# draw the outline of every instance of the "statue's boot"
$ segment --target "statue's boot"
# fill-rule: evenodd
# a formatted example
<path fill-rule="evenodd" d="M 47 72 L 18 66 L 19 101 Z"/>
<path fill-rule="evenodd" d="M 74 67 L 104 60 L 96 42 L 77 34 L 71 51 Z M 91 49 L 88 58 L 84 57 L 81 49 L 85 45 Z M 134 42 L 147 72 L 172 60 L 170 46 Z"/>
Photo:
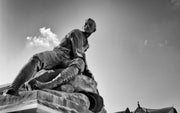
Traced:
<path fill-rule="evenodd" d="M 45 82 L 36 81 L 36 86 L 41 89 L 43 88 L 47 88 L 50 89 L 55 88 L 65 83 L 66 83 L 75 78 L 76 74 L 77 76 L 79 72 L 79 69 L 75 66 L 71 65 L 73 66 L 68 67 L 65 69 L 58 75 L 53 79 L 51 81 Z"/>
<path fill-rule="evenodd" d="M 34 75 L 40 68 L 40 62 L 38 58 L 36 57 L 32 57 L 29 61 L 22 69 L 17 76 L 9 88 L 4 91 L 4 93 L 11 95 L 15 95 L 15 96 L 19 95 L 18 92 L 18 90 L 21 86 L 22 85 Z"/>
<path fill-rule="evenodd" d="M 13 88 L 9 87 L 9 88 L 3 91 L 3 95 L 6 96 L 7 94 L 10 95 L 19 96 L 19 93 Z"/>

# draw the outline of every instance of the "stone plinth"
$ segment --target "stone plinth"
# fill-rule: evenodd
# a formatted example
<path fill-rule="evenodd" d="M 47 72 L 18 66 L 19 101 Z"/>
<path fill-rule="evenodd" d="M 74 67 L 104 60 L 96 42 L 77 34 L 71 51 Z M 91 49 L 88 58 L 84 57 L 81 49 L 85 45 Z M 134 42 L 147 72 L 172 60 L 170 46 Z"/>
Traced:
<path fill-rule="evenodd" d="M 11 95 L 3 96 L 1 94 L 0 99 L 0 113 L 14 112 L 17 113 L 93 113 L 88 110 L 88 109 L 90 105 L 88 98 L 84 95 L 79 93 L 67 93 L 58 91 L 48 90 L 41 91 L 39 90 L 36 90 L 32 91 L 28 91 L 20 92 L 20 96 L 9 96 Z"/>

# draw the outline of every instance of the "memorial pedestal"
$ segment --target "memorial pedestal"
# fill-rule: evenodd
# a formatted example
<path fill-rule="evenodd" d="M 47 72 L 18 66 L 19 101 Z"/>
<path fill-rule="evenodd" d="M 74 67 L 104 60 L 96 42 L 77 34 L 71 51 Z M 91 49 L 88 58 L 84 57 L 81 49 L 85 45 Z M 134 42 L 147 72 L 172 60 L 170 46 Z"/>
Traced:
<path fill-rule="evenodd" d="M 28 91 L 20 92 L 20 96 L 9 96 L 11 95 L 3 96 L 1 94 L 0 99 L 0 113 L 5 113 L 9 112 L 18 113 L 92 113 L 92 112 L 88 110 L 90 104 L 88 99 L 85 95 L 78 93 L 68 93 L 50 90 L 43 91 L 37 90 L 33 90 L 35 91 Z"/>

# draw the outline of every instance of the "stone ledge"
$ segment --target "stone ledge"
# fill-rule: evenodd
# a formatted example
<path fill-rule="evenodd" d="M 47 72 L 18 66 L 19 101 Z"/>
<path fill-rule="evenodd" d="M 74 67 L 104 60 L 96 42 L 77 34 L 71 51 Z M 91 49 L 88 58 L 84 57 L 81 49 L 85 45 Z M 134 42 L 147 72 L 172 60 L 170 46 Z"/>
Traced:
<path fill-rule="evenodd" d="M 3 113 L 9 112 L 24 113 L 47 113 L 92 113 L 92 112 L 88 110 L 90 104 L 88 99 L 85 95 L 78 93 L 68 93 L 50 90 L 41 91 L 39 90 L 36 90 L 32 91 L 28 91 L 20 92 L 20 96 L 16 97 L 17 96 L 8 96 L 10 95 L 4 96 L 0 96 L 0 112 Z"/>

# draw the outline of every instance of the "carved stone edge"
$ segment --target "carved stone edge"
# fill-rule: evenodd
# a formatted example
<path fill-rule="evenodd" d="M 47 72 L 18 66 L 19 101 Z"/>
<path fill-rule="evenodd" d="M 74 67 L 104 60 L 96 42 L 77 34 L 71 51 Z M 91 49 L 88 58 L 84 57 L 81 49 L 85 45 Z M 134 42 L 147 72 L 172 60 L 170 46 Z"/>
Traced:
<path fill-rule="evenodd" d="M 60 97 L 44 91 L 36 90 L 34 91 L 22 92 L 20 93 L 20 97 L 12 96 L 6 95 L 8 96 L 0 96 L 0 111 L 3 112 L 9 112 L 22 110 L 26 109 L 39 108 L 47 108 L 52 110 L 57 111 L 61 113 L 65 112 L 76 113 L 84 113 L 85 111 L 88 113 L 92 113 L 86 108 L 88 107 L 84 106 L 77 104 L 77 103 L 70 100 L 65 99 L 64 97 Z"/>

